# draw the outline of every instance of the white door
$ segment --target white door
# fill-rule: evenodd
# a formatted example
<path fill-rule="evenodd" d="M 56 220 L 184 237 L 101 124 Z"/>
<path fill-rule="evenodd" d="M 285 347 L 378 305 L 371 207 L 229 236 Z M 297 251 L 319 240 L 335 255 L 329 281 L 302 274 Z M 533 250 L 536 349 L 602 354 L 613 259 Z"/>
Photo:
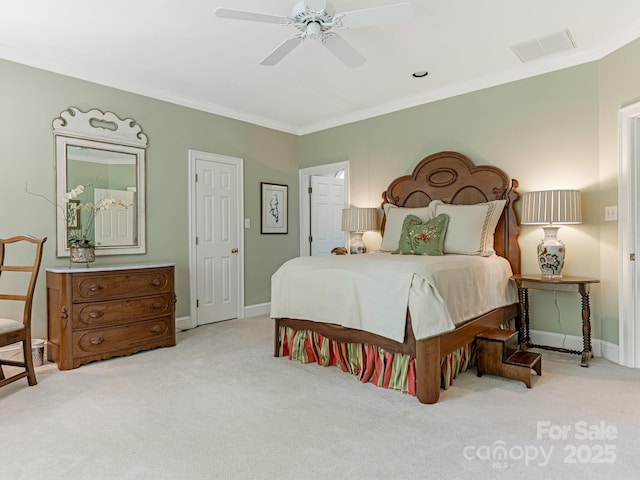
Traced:
<path fill-rule="evenodd" d="M 95 230 L 95 239 L 96 245 L 122 246 L 133 245 L 137 244 L 135 209 L 135 193 L 131 191 L 95 188 L 94 191 L 94 203 L 97 204 L 103 199 L 109 197 L 121 201 L 129 207 L 116 206 L 112 206 L 108 209 L 97 211 L 94 224 Z"/>
<path fill-rule="evenodd" d="M 239 317 L 241 309 L 242 259 L 241 249 L 242 243 L 241 217 L 242 213 L 241 200 L 242 159 L 191 151 L 190 154 L 194 176 L 193 180 L 195 201 L 192 206 L 193 234 L 192 269 L 191 281 L 196 283 L 191 293 L 196 295 L 192 302 L 192 314 L 196 320 L 191 322 L 196 326 Z"/>
<path fill-rule="evenodd" d="M 345 245 L 345 233 L 341 229 L 341 223 L 342 211 L 345 205 L 344 196 L 344 179 L 328 176 L 320 176 L 312 175 L 310 179 L 310 223 L 311 239 L 310 252 L 312 256 L 330 255 L 333 248 Z"/>
<path fill-rule="evenodd" d="M 307 191 L 311 186 L 311 177 L 315 176 L 341 179 L 343 187 L 342 192 L 343 203 L 339 208 L 339 212 L 335 216 L 337 221 L 341 224 L 342 209 L 346 207 L 348 203 L 349 194 L 348 190 L 349 186 L 349 161 L 304 168 L 299 171 L 299 183 L 300 187 L 299 191 L 300 213 L 300 256 L 308 256 L 312 254 L 311 249 L 312 242 L 309 241 L 312 235 L 312 227 L 315 231 L 315 220 L 311 218 L 311 194 Z M 346 246 L 347 235 L 341 231 L 342 239 L 328 250 L 336 246 Z"/>
<path fill-rule="evenodd" d="M 640 102 L 621 109 L 618 114 L 620 155 L 619 162 L 619 209 L 618 224 L 619 270 L 618 288 L 619 294 L 619 363 L 627 367 L 640 368 L 640 270 L 637 265 L 640 259 L 640 207 L 637 200 L 640 196 Z"/>

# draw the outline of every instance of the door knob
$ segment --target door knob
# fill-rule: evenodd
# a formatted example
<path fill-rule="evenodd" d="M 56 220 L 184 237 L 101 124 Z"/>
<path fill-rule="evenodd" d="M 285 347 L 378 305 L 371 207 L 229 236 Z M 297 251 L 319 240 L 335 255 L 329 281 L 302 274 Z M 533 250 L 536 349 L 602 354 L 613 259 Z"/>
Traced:
<path fill-rule="evenodd" d="M 232 248 L 231 253 L 238 253 L 238 249 L 236 248 Z"/>

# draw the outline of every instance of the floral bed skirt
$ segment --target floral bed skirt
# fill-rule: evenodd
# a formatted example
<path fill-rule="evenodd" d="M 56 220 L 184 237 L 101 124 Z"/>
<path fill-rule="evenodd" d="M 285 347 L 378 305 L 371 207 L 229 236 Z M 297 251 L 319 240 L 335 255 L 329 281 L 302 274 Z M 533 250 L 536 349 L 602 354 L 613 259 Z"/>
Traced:
<path fill-rule="evenodd" d="M 297 330 L 281 326 L 279 330 L 279 355 L 305 363 L 315 362 L 323 366 L 337 366 L 345 372 L 353 374 L 363 383 L 370 382 L 380 387 L 397 390 L 416 396 L 416 382 L 415 359 L 407 354 L 391 353 L 373 345 L 365 344 L 343 343 L 331 340 L 315 332 L 308 330 Z M 471 342 L 441 360 L 441 387 L 447 389 L 456 377 L 475 363 L 475 342 Z"/>

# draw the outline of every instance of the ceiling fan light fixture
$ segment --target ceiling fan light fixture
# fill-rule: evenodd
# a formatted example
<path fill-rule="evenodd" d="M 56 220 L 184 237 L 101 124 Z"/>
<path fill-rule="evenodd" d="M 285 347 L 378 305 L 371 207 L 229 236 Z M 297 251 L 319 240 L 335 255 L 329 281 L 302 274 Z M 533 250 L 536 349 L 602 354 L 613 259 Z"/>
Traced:
<path fill-rule="evenodd" d="M 424 70 L 422 71 L 417 71 L 413 73 L 412 72 L 412 77 L 417 78 L 421 78 L 426 77 L 429 73 L 428 71 Z"/>
<path fill-rule="evenodd" d="M 320 23 L 314 21 L 307 24 L 306 29 L 306 36 L 312 39 L 316 39 L 320 37 L 322 33 L 322 27 L 321 27 Z"/>
<path fill-rule="evenodd" d="M 261 61 L 261 65 L 275 65 L 281 60 L 306 38 L 321 39 L 323 45 L 327 48 L 348 67 L 356 67 L 362 65 L 366 59 L 331 29 L 350 29 L 364 27 L 373 27 L 410 20 L 414 16 L 414 11 L 411 1 L 395 4 L 337 13 L 331 3 L 326 0 L 298 0 L 294 5 L 290 16 L 277 16 L 269 14 L 223 8 L 219 8 L 215 11 L 217 16 L 223 18 L 287 25 L 295 27 L 300 33 L 291 36 L 282 43 Z"/>

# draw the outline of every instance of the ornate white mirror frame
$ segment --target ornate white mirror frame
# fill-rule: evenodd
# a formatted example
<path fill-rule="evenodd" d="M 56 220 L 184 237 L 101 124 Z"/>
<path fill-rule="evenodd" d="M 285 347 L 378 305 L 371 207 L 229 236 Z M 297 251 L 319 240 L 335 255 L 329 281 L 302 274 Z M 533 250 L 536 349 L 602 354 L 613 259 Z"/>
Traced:
<path fill-rule="evenodd" d="M 57 256 L 62 257 L 69 256 L 69 237 L 78 236 L 72 229 L 88 234 L 96 247 L 96 255 L 146 254 L 145 221 L 145 154 L 148 138 L 134 119 L 121 119 L 112 112 L 102 112 L 96 109 L 85 112 L 71 106 L 52 121 L 56 147 L 56 169 L 57 175 L 56 192 L 57 204 L 66 208 L 57 208 Z M 65 194 L 79 185 L 83 185 L 86 189 L 78 199 L 82 203 L 97 204 L 103 198 L 120 200 L 125 206 L 96 211 L 95 217 L 91 218 L 82 210 L 78 210 L 79 214 L 70 219 L 66 209 L 68 201 Z"/>

